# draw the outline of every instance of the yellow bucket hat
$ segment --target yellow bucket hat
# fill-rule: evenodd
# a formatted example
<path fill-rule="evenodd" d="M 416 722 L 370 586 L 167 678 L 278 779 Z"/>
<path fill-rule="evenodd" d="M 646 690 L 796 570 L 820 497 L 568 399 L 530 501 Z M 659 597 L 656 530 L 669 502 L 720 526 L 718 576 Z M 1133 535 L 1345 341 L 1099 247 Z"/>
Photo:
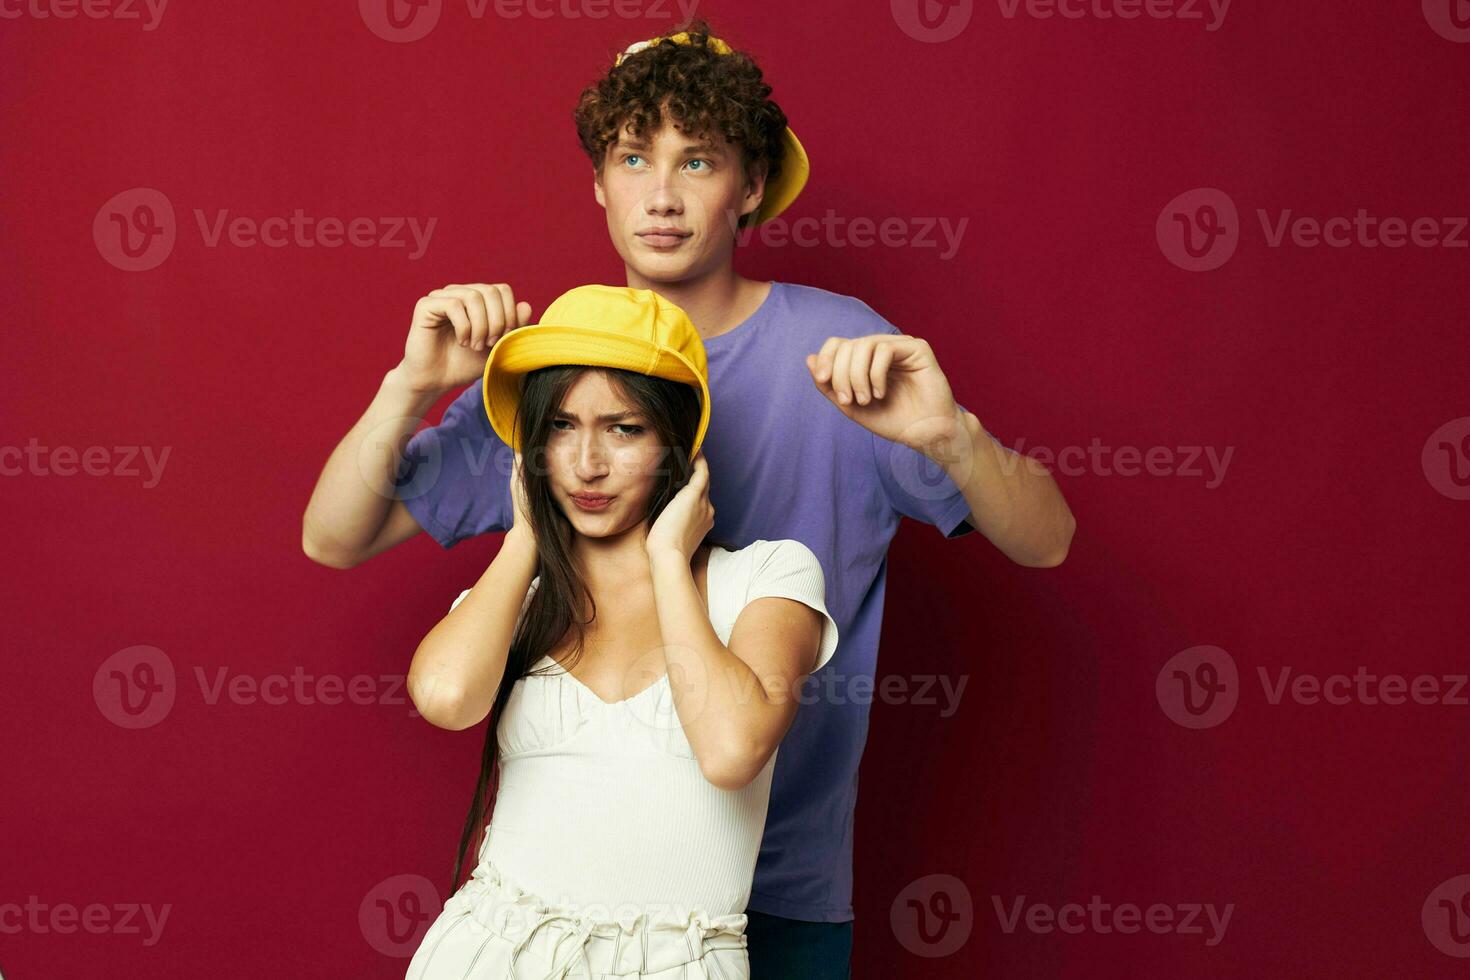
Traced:
<path fill-rule="evenodd" d="M 803 146 L 788 125 L 781 136 L 785 151 L 781 173 L 772 181 L 767 182 L 763 199 L 752 226 L 771 220 L 787 208 L 798 197 L 808 180 L 810 171 L 809 160 Z M 666 39 L 679 44 L 691 44 L 690 34 L 687 31 L 634 43 L 616 57 L 615 67 L 621 65 L 626 57 Z M 722 55 L 732 54 L 732 49 L 721 39 L 709 35 L 706 46 Z"/>
<path fill-rule="evenodd" d="M 565 292 L 546 308 L 540 322 L 506 331 L 493 346 L 486 362 L 483 379 L 483 400 L 491 426 L 502 441 L 520 453 L 519 432 L 513 432 L 522 376 L 541 367 L 570 365 L 618 368 L 687 384 L 698 389 L 702 412 L 690 456 L 698 452 L 711 417 L 706 352 L 697 330 L 683 310 L 651 290 L 587 284 Z"/>

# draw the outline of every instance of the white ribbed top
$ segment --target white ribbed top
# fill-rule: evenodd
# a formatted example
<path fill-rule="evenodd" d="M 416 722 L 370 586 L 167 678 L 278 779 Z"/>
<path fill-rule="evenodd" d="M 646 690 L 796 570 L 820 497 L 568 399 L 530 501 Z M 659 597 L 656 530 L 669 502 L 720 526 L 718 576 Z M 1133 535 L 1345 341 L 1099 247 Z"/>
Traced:
<path fill-rule="evenodd" d="M 501 756 L 501 781 L 489 828 L 486 857 L 509 878 L 546 901 L 588 908 L 599 914 L 616 915 L 631 904 L 698 909 L 717 916 L 745 911 L 766 816 L 775 753 L 755 780 L 737 791 L 721 790 L 705 780 L 679 722 L 666 675 L 626 700 L 606 703 L 552 659 L 544 656 L 533 669 L 553 668 L 551 675 L 523 677 L 516 682 L 496 730 Z M 713 546 L 709 558 L 706 587 L 711 625 L 726 644 L 742 608 L 758 597 L 777 596 L 795 599 L 821 612 L 825 619 L 817 670 L 831 659 L 838 641 L 837 626 L 826 609 L 823 571 L 813 552 L 798 540 L 756 541 L 736 551 Z"/>

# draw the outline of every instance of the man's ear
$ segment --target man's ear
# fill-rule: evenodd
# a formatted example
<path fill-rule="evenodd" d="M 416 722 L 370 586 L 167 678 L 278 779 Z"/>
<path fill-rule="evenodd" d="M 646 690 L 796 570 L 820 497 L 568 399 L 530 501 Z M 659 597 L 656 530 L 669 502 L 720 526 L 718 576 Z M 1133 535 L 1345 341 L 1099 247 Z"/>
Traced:
<path fill-rule="evenodd" d="M 606 202 L 600 173 L 594 166 L 594 195 L 598 204 L 606 209 Z"/>
<path fill-rule="evenodd" d="M 766 163 L 762 162 L 747 171 L 746 191 L 741 207 L 741 216 L 743 217 L 757 211 L 763 201 L 768 167 Z"/>

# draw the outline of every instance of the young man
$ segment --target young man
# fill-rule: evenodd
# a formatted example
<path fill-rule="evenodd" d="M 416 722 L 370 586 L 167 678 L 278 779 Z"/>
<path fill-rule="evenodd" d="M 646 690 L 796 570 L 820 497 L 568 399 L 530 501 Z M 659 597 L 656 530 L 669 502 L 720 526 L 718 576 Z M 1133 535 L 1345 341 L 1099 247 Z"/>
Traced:
<path fill-rule="evenodd" d="M 744 279 L 731 265 L 737 230 L 771 218 L 793 200 L 807 177 L 807 159 L 753 61 L 710 36 L 702 20 L 676 36 L 633 46 L 581 99 L 576 114 L 579 137 L 593 165 L 595 199 L 605 209 L 611 242 L 625 262 L 627 286 L 653 289 L 687 311 L 706 345 L 713 407 L 705 444 L 717 536 L 741 546 L 757 539 L 796 538 L 812 549 L 824 565 L 829 605 L 842 637 L 833 663 L 840 690 L 808 692 L 778 756 L 768 817 L 749 907 L 749 955 L 754 978 L 846 978 L 853 920 L 851 857 L 858 768 L 867 730 L 868 704 L 843 692 L 875 674 L 890 542 L 903 516 L 933 524 L 949 538 L 975 529 L 1019 565 L 1050 568 L 1065 559 L 1076 524 L 1048 470 L 1004 448 L 956 399 L 929 343 L 895 328 L 860 300 L 812 287 Z M 436 289 L 418 301 L 402 361 L 387 373 L 372 404 L 331 455 L 303 518 L 303 546 L 314 561 L 350 568 L 426 529 L 445 549 L 471 536 L 508 530 L 514 517 L 508 484 L 512 453 L 489 427 L 479 381 L 489 349 L 504 332 L 532 322 L 532 308 L 503 284 L 473 283 Z M 438 425 L 414 433 L 424 414 L 443 394 L 465 385 Z"/>

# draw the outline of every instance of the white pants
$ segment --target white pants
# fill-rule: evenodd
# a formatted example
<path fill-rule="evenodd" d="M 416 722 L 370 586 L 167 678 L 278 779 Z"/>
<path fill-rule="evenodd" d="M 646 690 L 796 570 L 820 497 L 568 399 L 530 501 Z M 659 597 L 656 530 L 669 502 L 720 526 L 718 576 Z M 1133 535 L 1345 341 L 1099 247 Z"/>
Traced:
<path fill-rule="evenodd" d="M 614 917 L 591 915 L 566 905 L 548 904 L 511 881 L 484 858 L 484 848 L 471 878 L 451 897 L 425 935 L 409 965 L 405 980 L 561 980 L 574 977 L 596 980 L 749 980 L 745 914 L 712 915 L 700 909 L 649 907 Z"/>

